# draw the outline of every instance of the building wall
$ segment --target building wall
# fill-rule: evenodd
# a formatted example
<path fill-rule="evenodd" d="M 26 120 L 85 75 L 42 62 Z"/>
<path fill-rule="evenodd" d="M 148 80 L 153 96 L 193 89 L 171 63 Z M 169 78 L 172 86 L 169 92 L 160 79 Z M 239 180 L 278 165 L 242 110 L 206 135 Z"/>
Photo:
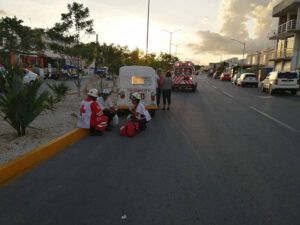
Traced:
<path fill-rule="evenodd" d="M 265 50 L 251 54 L 248 54 L 247 57 L 247 64 L 250 65 L 259 65 L 267 67 L 272 67 L 273 69 L 274 63 L 275 62 L 270 61 L 272 53 L 275 50 L 273 49 L 268 49 L 266 50 Z"/>

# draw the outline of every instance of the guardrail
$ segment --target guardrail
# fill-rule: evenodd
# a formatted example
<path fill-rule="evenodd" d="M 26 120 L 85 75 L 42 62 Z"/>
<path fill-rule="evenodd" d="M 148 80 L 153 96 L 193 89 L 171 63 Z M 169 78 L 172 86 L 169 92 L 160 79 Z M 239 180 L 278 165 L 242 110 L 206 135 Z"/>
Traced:
<path fill-rule="evenodd" d="M 290 31 L 298 30 L 299 28 L 299 26 L 297 26 L 297 20 L 291 20 L 287 21 L 287 22 L 280 25 L 279 24 L 278 30 L 278 34 L 279 34 Z"/>

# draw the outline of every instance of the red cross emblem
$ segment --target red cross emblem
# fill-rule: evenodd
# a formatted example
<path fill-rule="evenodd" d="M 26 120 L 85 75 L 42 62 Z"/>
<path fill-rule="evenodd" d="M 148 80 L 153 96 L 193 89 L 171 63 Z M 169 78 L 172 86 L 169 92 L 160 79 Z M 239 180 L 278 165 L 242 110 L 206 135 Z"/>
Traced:
<path fill-rule="evenodd" d="M 83 113 L 86 113 L 86 111 L 83 104 L 80 109 L 80 115 L 81 117 Z"/>

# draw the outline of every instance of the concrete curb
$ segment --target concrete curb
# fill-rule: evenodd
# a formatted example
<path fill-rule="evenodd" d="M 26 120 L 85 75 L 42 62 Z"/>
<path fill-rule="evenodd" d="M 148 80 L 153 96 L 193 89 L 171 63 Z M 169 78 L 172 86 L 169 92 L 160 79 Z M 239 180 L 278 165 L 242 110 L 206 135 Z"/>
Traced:
<path fill-rule="evenodd" d="M 50 158 L 50 157 L 63 150 L 70 145 L 87 136 L 89 131 L 82 129 L 74 129 L 73 131 L 69 132 L 62 136 L 53 140 L 46 144 L 39 147 L 8 163 L 0 167 L 0 186 L 6 183 L 37 165 Z"/>

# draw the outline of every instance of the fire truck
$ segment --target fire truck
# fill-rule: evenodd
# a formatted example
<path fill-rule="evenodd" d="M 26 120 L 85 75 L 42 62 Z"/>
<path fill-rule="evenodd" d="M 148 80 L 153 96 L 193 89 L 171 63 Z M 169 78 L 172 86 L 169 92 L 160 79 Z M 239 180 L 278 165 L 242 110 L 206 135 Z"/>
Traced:
<path fill-rule="evenodd" d="M 179 61 L 174 64 L 174 69 L 172 79 L 172 89 L 176 91 L 177 90 L 187 90 L 196 91 L 197 87 L 196 72 L 194 66 L 194 64 L 190 61 Z"/>

